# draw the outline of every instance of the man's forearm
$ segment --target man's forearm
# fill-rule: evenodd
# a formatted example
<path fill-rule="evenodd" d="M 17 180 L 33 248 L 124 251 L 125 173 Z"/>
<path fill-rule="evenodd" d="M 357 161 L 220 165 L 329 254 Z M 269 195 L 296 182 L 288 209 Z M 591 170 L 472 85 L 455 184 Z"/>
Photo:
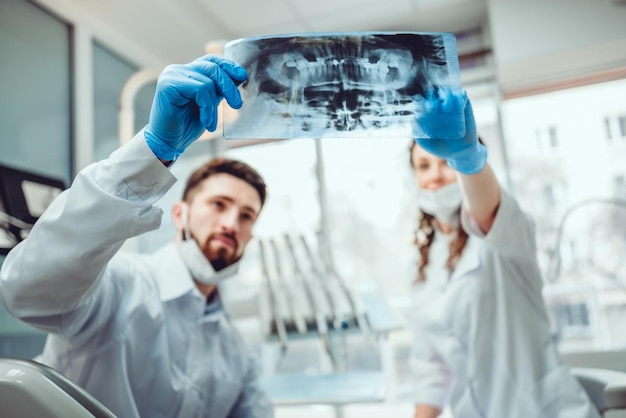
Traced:
<path fill-rule="evenodd" d="M 150 150 L 140 142 L 132 140 L 107 160 L 88 166 L 77 175 L 71 187 L 54 200 L 37 222 L 26 239 L 15 247 L 4 261 L 0 275 L 0 292 L 7 308 L 14 316 L 22 318 L 55 315 L 73 310 L 101 275 L 110 259 L 128 238 L 158 228 L 161 220 L 162 210 L 153 205 L 172 185 L 176 179 L 155 158 L 151 157 Z"/>

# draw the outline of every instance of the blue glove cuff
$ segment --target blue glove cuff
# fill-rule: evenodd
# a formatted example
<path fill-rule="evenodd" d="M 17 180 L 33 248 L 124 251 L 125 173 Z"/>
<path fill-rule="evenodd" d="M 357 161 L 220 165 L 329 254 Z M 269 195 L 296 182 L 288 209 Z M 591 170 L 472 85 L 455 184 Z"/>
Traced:
<path fill-rule="evenodd" d="M 488 153 L 486 147 L 478 141 L 470 147 L 464 149 L 457 153 L 453 157 L 446 159 L 448 165 L 455 170 L 465 175 L 475 174 L 483 170 L 487 162 Z"/>
<path fill-rule="evenodd" d="M 158 158 L 165 161 L 176 161 L 181 154 L 182 153 L 166 144 L 159 139 L 148 130 L 144 130 L 144 137 L 149 147 L 155 155 Z"/>

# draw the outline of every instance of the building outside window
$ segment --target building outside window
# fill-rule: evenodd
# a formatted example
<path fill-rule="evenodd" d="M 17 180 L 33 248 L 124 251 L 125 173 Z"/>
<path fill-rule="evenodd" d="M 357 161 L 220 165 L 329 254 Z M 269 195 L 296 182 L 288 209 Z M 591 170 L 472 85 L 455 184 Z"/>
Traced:
<path fill-rule="evenodd" d="M 626 149 L 623 145 L 626 131 L 626 79 L 507 100 L 502 103 L 502 124 L 510 163 L 509 167 L 512 187 L 520 203 L 535 218 L 539 257 L 546 281 L 545 296 L 559 327 L 562 350 L 616 349 L 626 347 L 626 338 L 620 328 L 626 318 L 626 262 L 622 262 L 626 249 L 626 194 L 623 171 Z"/>

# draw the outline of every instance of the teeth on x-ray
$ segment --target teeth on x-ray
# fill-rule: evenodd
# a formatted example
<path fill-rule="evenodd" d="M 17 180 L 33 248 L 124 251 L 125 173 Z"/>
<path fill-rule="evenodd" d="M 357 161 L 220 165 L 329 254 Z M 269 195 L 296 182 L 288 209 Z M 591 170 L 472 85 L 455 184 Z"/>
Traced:
<path fill-rule="evenodd" d="M 347 34 L 287 35 L 278 37 L 244 39 L 226 44 L 225 56 L 240 63 L 248 70 L 249 79 L 242 87 L 244 106 L 233 124 L 225 126 L 224 133 L 226 138 L 279 138 L 345 136 L 388 136 L 392 131 L 408 138 L 424 97 L 441 87 L 460 88 L 458 64 L 454 36 L 446 33 L 351 33 Z"/>

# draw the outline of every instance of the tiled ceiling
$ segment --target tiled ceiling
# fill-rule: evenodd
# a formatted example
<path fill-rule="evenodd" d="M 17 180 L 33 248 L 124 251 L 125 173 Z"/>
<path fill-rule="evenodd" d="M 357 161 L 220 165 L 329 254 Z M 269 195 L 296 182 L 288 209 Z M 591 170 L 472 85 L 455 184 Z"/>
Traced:
<path fill-rule="evenodd" d="M 82 11 L 101 28 L 116 35 L 112 39 L 125 39 L 144 51 L 157 63 L 184 62 L 202 54 L 207 42 L 215 40 L 229 40 L 246 37 L 286 33 L 364 31 L 442 31 L 457 32 L 485 25 L 487 21 L 487 11 L 486 0 L 225 0 L 221 2 L 210 0 L 66 0 Z"/>

